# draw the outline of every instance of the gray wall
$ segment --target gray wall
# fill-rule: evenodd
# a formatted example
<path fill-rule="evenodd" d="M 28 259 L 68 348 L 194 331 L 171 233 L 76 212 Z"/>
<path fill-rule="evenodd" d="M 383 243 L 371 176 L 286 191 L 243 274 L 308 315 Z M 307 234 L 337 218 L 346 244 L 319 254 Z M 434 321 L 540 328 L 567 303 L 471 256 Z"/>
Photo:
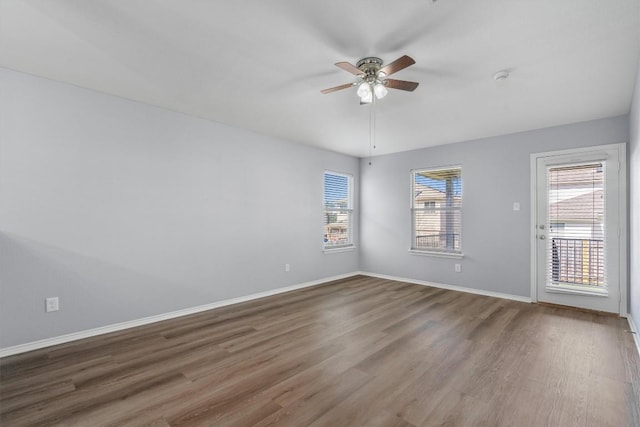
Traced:
<path fill-rule="evenodd" d="M 292 143 L 114 97 L 0 68 L 0 313 L 0 348 L 118 323 L 361 270 L 371 272 L 529 297 L 530 153 L 627 141 L 631 124 L 630 162 L 631 184 L 631 313 L 640 319 L 640 284 L 637 258 L 640 253 L 640 96 L 637 84 L 631 117 L 618 117 L 377 157 L 369 167 L 367 161 Z M 462 164 L 464 187 L 463 228 L 463 260 L 410 255 L 409 171 L 414 168 Z M 322 172 L 327 169 L 354 174 L 356 185 L 357 242 L 360 250 L 325 255 L 322 251 Z M 60 296 L 61 312 L 44 314 L 44 297 Z M 462 273 L 454 273 L 455 262 L 462 263 Z M 519 213 L 512 210 L 513 201 L 522 204 Z M 284 273 L 284 263 L 291 263 L 291 273 Z"/>
<path fill-rule="evenodd" d="M 359 265 L 358 251 L 322 254 L 322 189 L 324 168 L 353 174 L 358 188 L 359 159 L 267 137 L 246 131 L 0 68 L 0 292 L 0 348 L 168 312 L 356 271 Z M 44 314 L 44 298 L 59 295 L 61 311 Z M 291 272 L 284 273 L 284 263 L 291 263 Z"/>
<path fill-rule="evenodd" d="M 373 165 L 369 167 L 366 160 L 361 160 L 361 271 L 453 285 L 526 297 L 530 295 L 530 154 L 579 147 L 624 142 L 628 140 L 628 117 L 617 117 L 478 140 L 377 157 L 373 158 Z M 464 258 L 460 260 L 417 255 L 408 252 L 411 243 L 410 186 L 410 169 L 436 166 L 462 165 L 463 183 L 462 244 Z M 520 202 L 521 211 L 512 211 L 513 202 Z M 461 263 L 462 272 L 454 273 L 454 263 Z"/>
<path fill-rule="evenodd" d="M 629 117 L 630 127 L 630 141 L 628 149 L 630 184 L 629 192 L 630 194 L 629 204 L 630 210 L 630 228 L 629 232 L 630 238 L 629 266 L 630 270 L 630 313 L 635 323 L 636 327 L 640 327 L 640 66 L 637 75 L 635 89 L 632 101 L 632 105 Z"/>

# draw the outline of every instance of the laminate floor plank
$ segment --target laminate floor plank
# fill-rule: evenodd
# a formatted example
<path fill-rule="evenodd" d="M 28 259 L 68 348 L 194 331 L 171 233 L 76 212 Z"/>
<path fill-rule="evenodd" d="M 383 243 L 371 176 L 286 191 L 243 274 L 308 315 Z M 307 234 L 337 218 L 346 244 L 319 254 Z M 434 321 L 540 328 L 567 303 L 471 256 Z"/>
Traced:
<path fill-rule="evenodd" d="M 26 368 L 24 374 L 14 376 L 10 379 L 0 381 L 0 404 L 7 398 L 21 394 L 25 395 L 34 390 L 69 380 L 72 380 L 72 376 L 85 372 L 94 373 L 104 371 L 114 365 L 113 357 L 109 356 L 106 356 L 95 359 L 82 360 L 71 360 L 65 365 L 59 366 L 55 369 L 40 371 L 36 371 Z"/>
<path fill-rule="evenodd" d="M 294 427 L 302 425 L 308 425 L 323 415 L 329 410 L 373 378 L 372 376 L 354 368 L 347 370 L 339 376 L 334 376 L 331 380 L 322 382 L 322 387 L 316 390 L 310 391 L 302 395 L 297 399 L 257 424 L 255 425 L 260 427 L 275 426 L 287 426 Z"/>
<path fill-rule="evenodd" d="M 83 390 L 64 394 L 57 398 L 45 401 L 41 401 L 36 404 L 27 406 L 7 413 L 1 420 L 3 424 L 12 425 L 43 425 L 63 423 L 66 418 L 90 412 L 97 408 L 110 405 L 115 401 L 121 400 L 156 387 L 183 382 L 184 378 L 181 374 L 170 374 L 141 372 L 127 377 L 114 379 L 108 383 Z M 89 426 L 89 420 L 85 420 Z"/>
<path fill-rule="evenodd" d="M 185 378 L 178 377 L 174 381 L 152 387 L 122 398 L 112 400 L 108 404 L 88 406 L 82 410 L 66 416 L 60 424 L 70 426 L 113 427 L 157 425 L 169 425 L 163 415 L 166 407 L 187 393 L 193 390 L 193 383 Z"/>
<path fill-rule="evenodd" d="M 25 390 L 10 395 L 2 400 L 2 410 L 6 412 L 10 412 L 48 400 L 54 400 L 65 394 L 73 392 L 76 388 L 71 379 L 65 380 L 53 383 L 46 383 L 42 385 L 31 387 Z"/>
<path fill-rule="evenodd" d="M 414 425 L 391 413 L 382 409 L 377 411 L 372 411 L 371 416 L 362 423 L 368 427 L 415 427 Z"/>
<path fill-rule="evenodd" d="M 415 425 L 420 425 L 436 407 L 440 405 L 440 401 L 453 389 L 458 377 L 450 374 L 460 370 L 462 366 L 467 360 L 466 353 L 471 344 L 470 342 L 451 339 L 440 341 L 438 347 L 430 348 L 425 357 L 429 362 L 423 372 L 400 385 L 395 391 L 391 390 L 390 401 L 386 404 L 386 408 L 399 417 Z"/>
<path fill-rule="evenodd" d="M 592 337 L 590 353 L 591 354 L 589 370 L 590 374 L 594 376 L 602 376 L 621 382 L 630 380 L 625 364 L 612 364 L 608 362 L 611 360 L 623 360 L 623 355 L 625 351 L 625 347 L 618 345 L 621 338 L 617 332 L 623 330 L 625 325 L 617 325 L 607 321 L 609 320 L 617 322 L 620 319 L 610 318 L 600 318 L 592 323 Z"/>
<path fill-rule="evenodd" d="M 218 419 L 223 414 L 233 411 L 246 411 L 251 408 L 251 402 L 257 394 L 280 382 L 285 380 L 333 355 L 342 350 L 342 346 L 329 345 L 310 351 L 301 350 L 295 357 L 281 358 L 272 365 L 262 367 L 248 375 L 229 378 L 221 384 L 216 378 L 206 377 L 195 381 L 196 390 L 185 399 L 185 404 L 174 406 L 166 416 L 171 425 L 191 425 L 200 423 L 204 424 L 210 419 Z"/>
<path fill-rule="evenodd" d="M 440 426 L 640 426 L 640 358 L 625 319 L 558 307 L 531 304 L 365 276 L 357 276 L 303 289 L 0 359 L 0 425 L 5 426 L 288 426 L 393 426 L 397 427 Z"/>
<path fill-rule="evenodd" d="M 325 388 L 327 383 L 341 378 L 344 373 L 353 368 L 356 363 L 376 351 L 389 344 L 394 338 L 380 333 L 379 335 L 369 335 L 360 339 L 354 338 L 350 345 L 344 350 L 313 366 L 265 390 L 264 394 L 282 406 L 287 407 L 293 404 L 297 401 L 318 391 Z"/>
<path fill-rule="evenodd" d="M 445 340 L 437 329 L 436 322 L 428 321 L 407 333 L 356 365 L 356 368 L 368 373 L 374 378 L 311 425 L 325 425 L 348 426 L 367 425 L 373 413 L 382 408 L 394 409 L 390 403 L 397 391 L 433 366 L 433 354 L 446 352 L 445 348 L 449 343 Z M 411 420 L 403 420 L 410 424 Z"/>
<path fill-rule="evenodd" d="M 489 426 L 488 420 L 492 409 L 490 405 L 483 400 L 466 394 L 457 390 L 451 389 L 439 402 L 423 423 L 419 424 L 420 427 L 451 426 Z"/>

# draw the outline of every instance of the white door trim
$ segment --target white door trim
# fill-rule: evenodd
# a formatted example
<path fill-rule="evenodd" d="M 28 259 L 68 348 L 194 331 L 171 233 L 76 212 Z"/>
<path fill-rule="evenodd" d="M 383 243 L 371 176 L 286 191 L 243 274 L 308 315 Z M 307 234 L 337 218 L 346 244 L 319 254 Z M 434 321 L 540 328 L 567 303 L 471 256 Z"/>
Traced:
<path fill-rule="evenodd" d="M 627 197 L 626 142 L 613 144 L 585 147 L 580 148 L 530 154 L 530 217 L 531 221 L 530 228 L 530 244 L 531 260 L 530 264 L 531 302 L 537 302 L 537 251 L 536 223 L 537 211 L 537 163 L 539 159 L 552 156 L 566 156 L 577 155 L 602 150 L 617 149 L 619 158 L 619 210 L 618 222 L 620 239 L 618 274 L 619 272 L 620 288 L 619 315 L 623 317 L 627 317 L 628 280 L 627 271 L 627 251 L 628 241 L 627 218 Z"/>

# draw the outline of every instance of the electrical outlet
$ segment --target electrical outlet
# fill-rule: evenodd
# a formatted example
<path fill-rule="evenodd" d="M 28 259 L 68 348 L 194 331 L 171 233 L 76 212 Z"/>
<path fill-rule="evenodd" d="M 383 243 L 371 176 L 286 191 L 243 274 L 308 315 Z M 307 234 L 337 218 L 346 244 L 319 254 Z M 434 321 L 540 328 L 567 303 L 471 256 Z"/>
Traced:
<path fill-rule="evenodd" d="M 59 298 L 57 297 L 50 297 L 45 299 L 45 308 L 46 312 L 51 312 L 58 311 L 59 309 Z"/>
<path fill-rule="evenodd" d="M 454 266 L 454 268 L 455 272 L 460 273 L 461 271 L 461 265 L 460 263 L 456 263 Z"/>
<path fill-rule="evenodd" d="M 285 272 L 290 272 L 290 264 L 285 264 Z"/>
<path fill-rule="evenodd" d="M 518 202 L 513 202 L 513 211 L 520 211 L 520 203 Z"/>

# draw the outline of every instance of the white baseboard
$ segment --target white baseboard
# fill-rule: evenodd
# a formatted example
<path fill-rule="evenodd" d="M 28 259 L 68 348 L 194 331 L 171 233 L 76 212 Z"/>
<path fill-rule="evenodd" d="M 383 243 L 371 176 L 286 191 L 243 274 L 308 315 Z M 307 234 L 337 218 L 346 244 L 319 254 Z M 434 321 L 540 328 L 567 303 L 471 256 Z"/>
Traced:
<path fill-rule="evenodd" d="M 359 272 L 346 273 L 348 274 L 339 275 L 303 283 L 262 292 L 240 297 L 219 301 L 212 303 L 143 318 L 77 332 L 5 348 L 0 349 L 0 358 L 78 340 L 118 331 L 157 322 L 197 313 L 221 307 L 257 299 L 305 288 L 320 285 L 325 283 L 350 277 L 360 274 Z"/>
<path fill-rule="evenodd" d="M 639 356 L 640 354 L 640 331 L 632 318 L 631 314 L 627 314 L 627 320 L 630 326 L 630 329 L 633 334 L 633 336 Z"/>
<path fill-rule="evenodd" d="M 509 294 L 483 290 L 444 284 L 437 283 L 399 277 L 366 272 L 359 272 L 359 274 L 374 277 L 391 280 L 427 286 L 451 290 L 499 298 L 511 300 L 528 303 L 531 303 L 531 298 Z"/>

